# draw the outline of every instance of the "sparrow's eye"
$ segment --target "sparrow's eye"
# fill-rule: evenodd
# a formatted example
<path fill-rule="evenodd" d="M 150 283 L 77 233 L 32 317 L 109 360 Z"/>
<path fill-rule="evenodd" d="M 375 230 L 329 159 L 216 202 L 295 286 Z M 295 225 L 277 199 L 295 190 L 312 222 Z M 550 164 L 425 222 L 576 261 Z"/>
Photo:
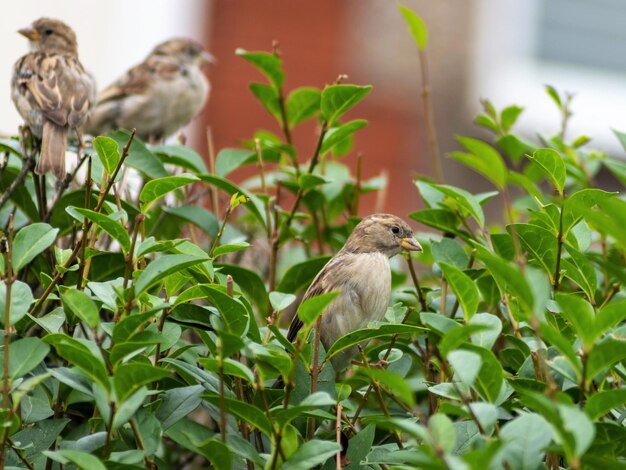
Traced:
<path fill-rule="evenodd" d="M 44 31 L 44 35 L 48 36 L 52 34 L 53 34 L 54 31 L 51 29 L 47 29 Z"/>
<path fill-rule="evenodd" d="M 398 235 L 400 232 L 400 228 L 397 226 L 395 225 L 391 227 L 391 230 L 393 234 Z"/>

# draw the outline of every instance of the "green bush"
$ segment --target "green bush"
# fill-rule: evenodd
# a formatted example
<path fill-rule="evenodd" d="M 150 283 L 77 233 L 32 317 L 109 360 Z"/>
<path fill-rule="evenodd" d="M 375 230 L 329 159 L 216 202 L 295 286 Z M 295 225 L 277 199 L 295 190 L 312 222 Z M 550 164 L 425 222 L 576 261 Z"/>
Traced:
<path fill-rule="evenodd" d="M 311 384 L 314 322 L 328 299 L 315 298 L 300 307 L 307 319 L 301 343 L 286 342 L 280 319 L 296 309 L 298 296 L 358 222 L 360 197 L 385 185 L 381 179 L 363 181 L 342 162 L 364 120 L 345 121 L 344 113 L 366 98 L 372 87 L 338 83 L 323 88 L 305 87 L 286 93 L 281 58 L 268 52 L 237 52 L 265 75 L 266 82 L 250 84 L 250 90 L 277 122 L 283 134 L 258 131 L 243 149 L 221 149 L 209 171 L 199 154 L 180 145 L 147 146 L 124 130 L 96 138 L 81 161 L 86 176 L 55 184 L 31 173 L 34 150 L 28 138 L 0 141 L 5 157 L 0 176 L 4 256 L 0 258 L 3 347 L 2 459 L 6 466 L 41 469 L 72 465 L 85 469 L 194 467 L 292 469 L 335 468 L 341 441 L 348 441 L 345 455 L 339 457 L 348 468 L 559 468 L 622 468 L 626 455 L 625 404 L 626 304 L 623 285 L 626 279 L 626 203 L 620 195 L 595 188 L 594 180 L 603 167 L 626 185 L 626 164 L 587 147 L 588 137 L 566 138 L 570 99 L 547 87 L 563 118 L 561 133 L 535 143 L 524 140 L 512 130 L 522 107 L 510 106 L 498 113 L 488 101 L 476 122 L 494 133 L 494 143 L 463 136 L 451 158 L 483 175 L 495 189 L 482 195 L 424 178 L 416 180 L 415 206 L 422 200 L 426 208 L 409 216 L 429 230 L 420 231 L 424 253 L 394 260 L 392 303 L 383 322 L 349 334 L 321 353 L 319 382 Z M 308 119 L 320 122 L 316 153 L 307 163 L 291 140 L 291 129 Z M 371 338 L 357 364 L 337 380 L 328 360 L 333 354 Z M 503 201 L 505 224 L 487 225 L 483 208 L 492 198 Z M 228 178 L 234 170 L 256 164 L 259 175 L 239 185 Z M 426 47 L 426 35 L 420 20 L 404 11 L 420 48 Z M 286 383 L 284 390 L 270 387 L 280 375 Z"/>

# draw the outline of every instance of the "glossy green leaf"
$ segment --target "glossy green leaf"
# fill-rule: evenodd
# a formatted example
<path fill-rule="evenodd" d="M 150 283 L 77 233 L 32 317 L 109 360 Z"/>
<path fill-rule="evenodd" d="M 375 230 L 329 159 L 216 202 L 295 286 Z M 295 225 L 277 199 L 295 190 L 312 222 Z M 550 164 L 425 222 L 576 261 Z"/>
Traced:
<path fill-rule="evenodd" d="M 344 114 L 369 94 L 372 88 L 371 86 L 343 85 L 332 85 L 327 87 L 322 91 L 321 98 L 321 107 L 322 115 L 326 121 L 331 125 Z"/>
<path fill-rule="evenodd" d="M 26 226 L 18 231 L 13 241 L 13 248 L 12 263 L 14 272 L 18 272 L 54 242 L 59 231 L 59 229 L 51 227 L 48 223 L 35 223 Z"/>
<path fill-rule="evenodd" d="M 418 47 L 421 51 L 426 48 L 428 41 L 428 30 L 423 20 L 412 10 L 402 5 L 399 5 L 399 9 L 403 17 L 409 28 L 410 33 Z"/>
<path fill-rule="evenodd" d="M 65 211 L 80 222 L 85 218 L 91 221 L 97 225 L 113 238 L 119 242 L 125 254 L 130 250 L 131 241 L 127 231 L 118 220 L 115 220 L 101 213 L 96 212 L 89 209 L 68 206 Z"/>
<path fill-rule="evenodd" d="M 89 327 L 94 328 L 100 323 L 99 310 L 94 301 L 85 293 L 76 289 L 63 286 L 59 288 L 63 305 L 65 310 L 70 312 L 82 321 L 84 321 Z"/>
<path fill-rule="evenodd" d="M 104 136 L 98 136 L 93 141 L 93 146 L 96 151 L 99 158 L 108 175 L 112 175 L 120 161 L 121 157 L 118 143 L 112 138 Z"/>
<path fill-rule="evenodd" d="M 143 272 L 138 277 L 135 284 L 135 296 L 139 295 L 149 288 L 161 281 L 170 274 L 183 270 L 208 260 L 208 257 L 206 258 L 196 256 L 182 255 L 163 255 L 149 264 Z"/>
<path fill-rule="evenodd" d="M 282 62 L 280 58 L 275 55 L 265 52 L 249 52 L 243 49 L 237 49 L 235 52 L 236 54 L 257 67 L 269 80 L 275 90 L 278 90 L 283 84 L 285 77 L 284 73 L 282 70 Z"/>
<path fill-rule="evenodd" d="M 334 146 L 338 144 L 351 135 L 368 124 L 368 121 L 361 119 L 356 119 L 336 127 L 329 129 L 324 136 L 320 152 L 322 155 L 332 150 Z"/>
<path fill-rule="evenodd" d="M 31 305 L 35 300 L 28 284 L 15 280 L 11 286 L 11 295 L 9 313 L 10 325 L 14 325 L 27 314 Z M 7 300 L 7 287 L 5 282 L 0 282 L 0 311 L 2 311 L 2 315 L 0 315 L 0 322 L 4 327 L 5 319 L 5 311 Z"/>
<path fill-rule="evenodd" d="M 325 309 L 340 293 L 333 291 L 314 296 L 309 298 L 300 304 L 297 314 L 304 324 L 308 326 L 312 325 L 319 316 L 323 313 Z"/>
<path fill-rule="evenodd" d="M 480 140 L 467 137 L 458 137 L 457 139 L 470 153 L 457 152 L 453 152 L 449 155 L 454 159 L 473 169 L 487 178 L 497 187 L 501 190 L 506 185 L 507 179 L 507 170 L 503 160 L 499 153 L 490 145 Z"/>
<path fill-rule="evenodd" d="M 463 310 L 466 321 L 470 320 L 477 310 L 479 299 L 479 294 L 478 289 L 472 279 L 468 276 L 460 269 L 452 265 L 444 263 L 438 263 L 443 272 L 445 278 L 452 288 L 456 295 L 458 301 Z"/>
<path fill-rule="evenodd" d="M 170 176 L 149 181 L 140 192 L 139 199 L 143 204 L 148 204 L 153 202 L 178 188 L 185 186 L 194 182 L 199 181 L 199 178 L 191 174 L 183 174 L 176 176 Z"/>
<path fill-rule="evenodd" d="M 320 112 L 321 92 L 319 89 L 311 87 L 303 87 L 292 90 L 286 100 L 286 111 L 288 120 L 290 125 L 294 126 L 312 117 Z"/>
<path fill-rule="evenodd" d="M 557 191 L 562 195 L 564 190 L 566 175 L 566 169 L 562 157 L 555 150 L 548 148 L 543 148 L 535 151 L 530 159 L 539 166 Z"/>

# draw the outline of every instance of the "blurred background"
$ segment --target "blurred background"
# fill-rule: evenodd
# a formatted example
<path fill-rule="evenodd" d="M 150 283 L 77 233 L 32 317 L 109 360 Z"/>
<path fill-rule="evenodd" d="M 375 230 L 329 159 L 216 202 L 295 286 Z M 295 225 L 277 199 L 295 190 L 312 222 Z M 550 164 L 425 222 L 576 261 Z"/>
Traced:
<path fill-rule="evenodd" d="M 212 83 L 212 93 L 206 110 L 185 131 L 189 144 L 205 157 L 207 153 L 206 128 L 211 127 L 216 149 L 236 147 L 261 127 L 277 133 L 280 129 L 247 89 L 249 82 L 262 80 L 256 69 L 234 54 L 236 48 L 270 51 L 274 40 L 278 41 L 287 73 L 286 90 L 306 85 L 321 87 L 334 81 L 338 74 L 348 74 L 348 83 L 373 84 L 373 92 L 348 116 L 369 119 L 369 126 L 358 132 L 353 151 L 345 160 L 354 167 L 357 153 L 363 156 L 365 179 L 386 171 L 389 187 L 382 209 L 404 215 L 420 208 L 410 176 L 432 175 L 420 92 L 419 65 L 416 48 L 394 2 L 371 0 L 317 0 L 313 2 L 294 0 L 110 0 L 103 2 L 76 0 L 23 0 L 4 5 L 0 31 L 0 52 L 6 63 L 0 70 L 0 135 L 13 135 L 21 121 L 10 100 L 11 65 L 27 50 L 27 41 L 15 32 L 42 15 L 64 19 L 78 34 L 81 61 L 94 75 L 100 88 L 106 86 L 128 68 L 143 59 L 156 43 L 174 36 L 188 36 L 203 42 L 218 60 L 207 72 Z M 626 3 L 622 0 L 476 0 L 456 1 L 402 0 L 425 20 L 430 34 L 428 51 L 436 123 L 442 152 L 456 151 L 455 134 L 486 135 L 471 123 L 480 108 L 480 98 L 489 98 L 499 109 L 512 103 L 525 107 L 516 130 L 534 141 L 537 130 L 548 136 L 558 131 L 561 116 L 544 91 L 544 83 L 576 94 L 569 137 L 584 133 L 593 138 L 591 145 L 615 154 L 623 153 L 610 129 L 626 130 L 626 53 Z M 464 171 L 452 161 L 444 162 L 447 181 L 473 191 L 489 188 L 482 178 Z M 295 129 L 294 140 L 303 162 L 311 156 L 317 136 L 314 122 Z M 373 209 L 374 201 L 369 199 L 363 212 Z"/>

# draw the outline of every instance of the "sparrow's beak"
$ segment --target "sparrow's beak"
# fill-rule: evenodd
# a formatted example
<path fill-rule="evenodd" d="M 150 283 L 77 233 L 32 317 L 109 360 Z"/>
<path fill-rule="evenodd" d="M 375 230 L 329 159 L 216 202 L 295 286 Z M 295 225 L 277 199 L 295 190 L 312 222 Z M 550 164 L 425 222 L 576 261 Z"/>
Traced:
<path fill-rule="evenodd" d="M 401 240 L 400 244 L 403 249 L 407 251 L 423 251 L 422 247 L 416 239 L 412 237 L 406 237 Z"/>
<path fill-rule="evenodd" d="M 204 64 L 214 64 L 217 62 L 216 61 L 215 57 L 211 54 L 205 51 L 202 51 L 201 56 L 201 62 Z"/>
<path fill-rule="evenodd" d="M 31 41 L 37 41 L 41 39 L 41 37 L 40 33 L 31 27 L 26 27 L 28 28 L 23 28 L 19 30 L 18 29 L 18 33 L 29 39 Z"/>

